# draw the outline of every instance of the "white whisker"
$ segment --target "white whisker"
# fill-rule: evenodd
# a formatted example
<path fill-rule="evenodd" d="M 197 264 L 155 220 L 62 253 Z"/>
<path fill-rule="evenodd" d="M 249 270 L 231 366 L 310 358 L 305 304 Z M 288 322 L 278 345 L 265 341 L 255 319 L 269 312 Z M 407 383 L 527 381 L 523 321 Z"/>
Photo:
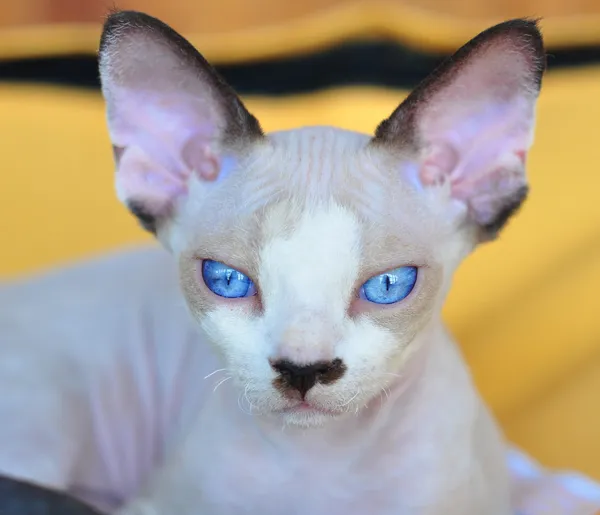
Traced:
<path fill-rule="evenodd" d="M 212 372 L 203 378 L 205 379 L 205 380 L 209 378 L 215 374 L 219 372 L 222 372 L 228 370 L 225 368 L 220 368 L 222 369 L 217 369 Z"/>
<path fill-rule="evenodd" d="M 217 388 L 223 384 L 223 383 L 232 378 L 232 376 L 228 376 L 226 377 L 217 383 L 213 390 L 213 393 L 216 392 Z"/>
<path fill-rule="evenodd" d="M 359 394 L 360 392 L 361 391 L 357 389 L 356 393 L 348 400 L 344 403 L 339 406 L 340 408 L 348 406 Z"/>
<path fill-rule="evenodd" d="M 249 409 L 250 414 L 251 414 L 254 407 L 248 396 L 248 391 L 250 384 L 247 384 L 244 390 L 243 396 L 247 403 L 248 403 Z"/>
<path fill-rule="evenodd" d="M 245 389 L 238 397 L 238 406 L 240 410 L 243 413 L 247 415 L 252 415 L 251 411 L 244 409 L 243 404 L 243 399 L 246 394 L 249 384 L 247 384 Z"/>
<path fill-rule="evenodd" d="M 242 395 L 244 395 L 240 393 L 240 394 L 237 401 L 238 403 L 238 407 L 244 414 L 248 414 L 244 409 L 242 405 Z"/>

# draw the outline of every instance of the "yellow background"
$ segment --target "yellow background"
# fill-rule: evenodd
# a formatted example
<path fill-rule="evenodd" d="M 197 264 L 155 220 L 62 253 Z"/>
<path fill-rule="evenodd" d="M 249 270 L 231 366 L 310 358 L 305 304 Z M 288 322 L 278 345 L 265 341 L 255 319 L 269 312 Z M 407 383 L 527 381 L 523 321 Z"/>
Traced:
<path fill-rule="evenodd" d="M 539 102 L 537 136 L 528 164 L 532 193 L 526 205 L 497 242 L 482 247 L 460 269 L 445 312 L 448 323 L 461 344 L 480 389 L 493 408 L 510 439 L 549 466 L 578 469 L 600 480 L 600 221 L 600 67 L 548 73 Z M 99 93 L 47 87 L 3 84 L 0 89 L 0 276 L 11 277 L 78 259 L 127 244 L 151 241 L 116 200 L 113 190 L 113 163 Z M 406 92 L 371 88 L 351 88 L 289 98 L 250 98 L 244 99 L 268 131 L 310 124 L 330 124 L 368 132 L 401 101 Z M 43 52 L 45 40 L 53 50 L 86 49 L 97 38 L 96 28 L 71 26 L 47 39 L 31 37 L 35 29 L 0 32 L 0 47 L 7 56 Z M 271 43 L 282 34 L 269 27 L 253 38 L 240 37 L 225 48 L 222 39 L 205 39 L 213 54 L 226 59 L 227 50 L 238 59 L 261 48 L 258 40 L 279 51 L 286 46 Z M 436 33 L 452 45 L 475 34 L 464 32 L 465 25 L 448 25 L 435 18 Z M 422 15 L 413 9 L 412 37 L 427 46 Z M 558 43 L 578 32 L 571 23 L 562 33 L 555 22 L 553 36 Z M 300 22 L 288 30 L 299 41 L 315 41 L 300 34 L 306 29 Z M 370 20 L 357 9 L 345 21 Z M 336 33 L 325 14 L 321 26 Z M 579 36 L 584 39 L 600 32 L 580 30 Z M 481 21 L 468 20 L 469 28 Z M 313 27 L 312 35 L 324 34 Z"/>

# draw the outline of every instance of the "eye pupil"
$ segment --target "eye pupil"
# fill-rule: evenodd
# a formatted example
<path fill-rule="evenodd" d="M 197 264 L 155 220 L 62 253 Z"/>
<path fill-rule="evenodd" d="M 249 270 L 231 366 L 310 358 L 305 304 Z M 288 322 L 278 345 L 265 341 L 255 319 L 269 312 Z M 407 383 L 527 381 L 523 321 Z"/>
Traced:
<path fill-rule="evenodd" d="M 363 284 L 361 291 L 361 297 L 371 302 L 378 304 L 391 304 L 396 303 L 406 298 L 411 292 L 416 284 L 417 276 L 417 267 L 407 266 L 395 269 L 383 274 L 373 277 Z"/>

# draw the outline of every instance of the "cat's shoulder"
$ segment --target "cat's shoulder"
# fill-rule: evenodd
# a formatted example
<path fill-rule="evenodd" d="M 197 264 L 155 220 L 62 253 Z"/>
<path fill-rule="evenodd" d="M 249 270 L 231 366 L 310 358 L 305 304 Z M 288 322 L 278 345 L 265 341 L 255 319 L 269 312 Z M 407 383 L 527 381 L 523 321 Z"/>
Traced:
<path fill-rule="evenodd" d="M 179 323 L 187 317 L 178 285 L 176 264 L 170 255 L 156 246 L 119 250 L 8 281 L 0 282 L 0 333 L 5 341 L 20 342 L 24 345 L 43 345 L 47 348 L 56 348 L 76 345 L 91 350 L 95 344 L 105 347 L 132 334 L 138 325 L 153 326 L 161 313 Z"/>

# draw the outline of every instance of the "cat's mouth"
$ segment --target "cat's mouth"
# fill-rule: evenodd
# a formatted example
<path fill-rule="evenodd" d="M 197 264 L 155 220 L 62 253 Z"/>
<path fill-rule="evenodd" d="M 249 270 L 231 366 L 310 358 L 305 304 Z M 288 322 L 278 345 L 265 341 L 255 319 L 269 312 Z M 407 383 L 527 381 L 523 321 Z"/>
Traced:
<path fill-rule="evenodd" d="M 284 408 L 278 411 L 283 414 L 302 413 L 315 413 L 324 414 L 332 416 L 336 416 L 340 414 L 339 410 L 328 409 L 306 401 L 301 401 L 294 405 L 289 407 Z"/>

